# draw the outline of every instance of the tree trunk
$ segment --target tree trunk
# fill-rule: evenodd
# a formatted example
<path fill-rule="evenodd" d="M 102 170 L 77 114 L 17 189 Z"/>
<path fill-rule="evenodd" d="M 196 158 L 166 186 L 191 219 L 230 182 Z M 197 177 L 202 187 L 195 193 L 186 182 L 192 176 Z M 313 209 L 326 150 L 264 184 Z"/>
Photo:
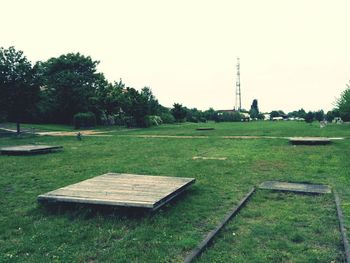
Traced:
<path fill-rule="evenodd" d="M 19 121 L 16 122 L 17 132 L 18 137 L 20 134 L 20 125 Z"/>

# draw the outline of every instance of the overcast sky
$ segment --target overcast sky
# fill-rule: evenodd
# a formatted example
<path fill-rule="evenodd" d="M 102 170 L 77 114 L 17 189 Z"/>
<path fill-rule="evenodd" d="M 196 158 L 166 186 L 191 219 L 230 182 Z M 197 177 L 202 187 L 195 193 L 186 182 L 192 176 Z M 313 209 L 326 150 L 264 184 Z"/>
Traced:
<path fill-rule="evenodd" d="M 0 18 L 0 46 L 7 48 L 11 46 L 23 51 L 27 58 L 33 62 L 47 59 L 71 52 L 78 52 L 100 62 L 98 70 L 104 73 L 109 81 L 116 81 L 121 79 L 129 86 L 139 89 L 148 85 L 163 106 L 171 106 L 175 102 L 182 103 L 188 107 L 224 109 L 233 109 L 235 101 L 236 58 L 240 57 L 241 69 L 242 108 L 249 109 L 253 99 L 258 99 L 260 111 L 281 109 L 287 112 L 301 108 L 308 110 L 331 109 L 336 99 L 345 88 L 350 78 L 350 0 L 280 0 L 232 1 L 151 0 L 99 1 L 79 0 L 0 0 L 1 13 Z"/>

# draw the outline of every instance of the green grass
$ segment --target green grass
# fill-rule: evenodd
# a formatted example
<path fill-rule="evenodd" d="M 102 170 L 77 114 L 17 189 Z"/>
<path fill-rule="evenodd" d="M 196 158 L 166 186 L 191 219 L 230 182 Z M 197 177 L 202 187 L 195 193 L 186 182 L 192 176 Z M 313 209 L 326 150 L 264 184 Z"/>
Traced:
<path fill-rule="evenodd" d="M 149 129 L 130 130 L 118 129 L 110 133 L 111 137 L 84 137 L 80 142 L 74 137 L 0 137 L 0 147 L 32 143 L 39 143 L 65 146 L 63 151 L 50 154 L 27 156 L 0 156 L 0 262 L 180 262 L 252 187 L 266 180 L 279 180 L 328 184 L 337 189 L 340 195 L 347 229 L 350 229 L 350 125 L 330 125 L 321 130 L 318 125 L 292 122 L 253 122 L 249 123 L 221 123 L 166 125 Z M 228 224 L 198 262 L 322 262 L 342 262 L 342 250 L 333 196 L 318 196 L 283 194 L 259 190 L 237 217 Z M 36 197 L 40 194 L 108 172 L 118 172 L 186 177 L 195 177 L 198 181 L 180 197 L 153 214 L 134 215 L 117 209 L 99 209 L 84 206 L 47 208 L 37 204 Z M 224 139 L 220 136 L 231 135 L 292 136 L 314 136 L 347 137 L 344 141 L 334 141 L 330 146 L 291 146 L 286 139 Z M 118 135 L 134 135 L 138 134 L 189 135 L 206 135 L 210 137 L 201 139 L 145 138 Z M 213 160 L 192 160 L 192 156 L 227 157 L 227 161 Z M 215 127 L 215 131 L 194 131 L 197 126 Z M 72 127 L 63 126 L 59 129 L 66 131 Z M 44 126 L 46 130 L 55 126 Z"/>

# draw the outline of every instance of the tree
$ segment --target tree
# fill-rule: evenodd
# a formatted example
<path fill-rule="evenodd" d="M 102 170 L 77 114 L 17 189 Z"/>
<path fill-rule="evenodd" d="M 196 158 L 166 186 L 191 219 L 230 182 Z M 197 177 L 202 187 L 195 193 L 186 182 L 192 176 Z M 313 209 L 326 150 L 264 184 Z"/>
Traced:
<path fill-rule="evenodd" d="M 174 117 L 176 121 L 176 122 L 180 122 L 184 121 L 187 113 L 186 108 L 182 106 L 182 105 L 178 103 L 174 103 L 173 108 L 172 107 L 171 112 Z"/>
<path fill-rule="evenodd" d="M 336 104 L 339 111 L 340 117 L 345 121 L 350 121 L 350 81 L 349 84 L 346 84 L 347 88 L 342 92 L 341 97 L 337 100 Z"/>
<path fill-rule="evenodd" d="M 332 111 L 328 111 L 326 115 L 326 119 L 328 122 L 332 122 L 335 117 L 340 117 L 340 114 L 338 109 L 333 109 Z"/>
<path fill-rule="evenodd" d="M 151 89 L 148 87 L 144 87 L 141 91 L 140 95 L 141 95 L 146 102 L 147 104 L 147 110 L 146 115 L 159 115 L 161 110 L 160 105 L 158 101 L 153 94 Z"/>
<path fill-rule="evenodd" d="M 71 123 L 73 118 L 74 114 L 81 112 L 88 112 L 90 111 L 98 114 L 97 109 L 98 100 L 96 91 L 98 90 L 100 85 L 105 85 L 105 83 L 103 75 L 96 72 L 96 67 L 99 63 L 98 61 L 94 61 L 88 56 L 86 57 L 77 53 L 70 53 L 56 58 L 52 58 L 45 62 L 41 65 L 43 73 L 43 82 L 42 84 L 45 88 L 46 98 L 49 98 L 51 107 L 49 110 L 51 115 L 56 117 L 55 118 L 54 122 L 63 123 Z"/>
<path fill-rule="evenodd" d="M 325 115 L 323 110 L 318 110 L 320 111 L 316 111 L 314 114 L 314 118 L 318 121 L 319 121 L 319 122 L 324 120 L 325 119 Z"/>
<path fill-rule="evenodd" d="M 314 113 L 310 111 L 306 114 L 305 119 L 305 121 L 308 123 L 312 123 L 314 119 Z"/>
<path fill-rule="evenodd" d="M 13 46 L 5 50 L 2 46 L 0 49 L 0 111 L 6 114 L 9 120 L 17 122 L 17 133 L 20 134 L 20 124 L 25 116 L 31 112 L 34 108 L 38 98 L 39 86 L 36 80 L 36 74 L 35 70 L 25 56 L 24 56 L 22 51 L 17 51 Z"/>
<path fill-rule="evenodd" d="M 254 99 L 251 106 L 249 113 L 251 118 L 253 119 L 257 119 L 259 114 L 258 103 L 257 99 Z"/>
<path fill-rule="evenodd" d="M 270 117 L 271 119 L 276 117 L 280 117 L 280 113 L 277 111 L 271 111 L 270 113 Z"/>
<path fill-rule="evenodd" d="M 206 120 L 215 120 L 216 112 L 213 108 L 209 108 L 209 109 L 203 112 L 203 115 Z"/>

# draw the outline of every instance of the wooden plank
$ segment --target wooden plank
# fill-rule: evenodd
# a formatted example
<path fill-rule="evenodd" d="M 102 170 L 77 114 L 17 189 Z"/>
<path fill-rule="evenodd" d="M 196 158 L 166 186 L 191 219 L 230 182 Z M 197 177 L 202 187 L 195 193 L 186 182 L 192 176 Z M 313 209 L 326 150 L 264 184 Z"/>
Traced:
<path fill-rule="evenodd" d="M 161 194 L 157 193 L 146 193 L 138 191 L 122 191 L 124 192 L 118 191 L 113 191 L 107 190 L 109 191 L 99 190 L 101 191 L 95 190 L 96 191 L 87 190 L 79 189 L 81 190 L 67 189 L 58 189 L 51 193 L 47 193 L 48 196 L 52 195 L 53 196 L 58 195 L 62 196 L 63 195 L 70 196 L 93 197 L 104 197 L 110 199 L 124 199 L 145 200 L 156 201 L 173 192 L 174 191 L 170 191 L 166 193 Z"/>
<path fill-rule="evenodd" d="M 57 150 L 63 148 L 62 146 L 57 146 L 39 145 L 19 145 L 21 146 L 17 146 L 5 147 L 1 148 L 0 151 L 2 154 L 10 154 L 29 153 L 34 153 L 49 152 L 55 150 Z"/>
<path fill-rule="evenodd" d="M 196 130 L 201 131 L 206 131 L 213 130 L 216 128 L 210 127 L 200 127 L 196 128 Z"/>
<path fill-rule="evenodd" d="M 84 181 L 63 187 L 45 194 L 38 196 L 38 201 L 70 202 L 74 202 L 92 204 L 101 204 L 138 207 L 150 208 L 154 211 L 182 192 L 190 185 L 195 182 L 194 178 L 169 177 L 161 176 L 136 175 L 130 174 L 119 174 L 109 173 L 103 175 L 88 179 Z"/>
<path fill-rule="evenodd" d="M 38 200 L 39 202 L 43 201 L 56 202 L 80 203 L 85 204 L 109 205 L 115 206 L 136 207 L 153 209 L 153 204 L 148 202 L 136 201 L 134 201 L 130 200 L 126 202 L 124 201 L 112 201 L 104 199 L 92 198 L 87 199 L 87 198 L 74 197 L 64 196 L 58 196 L 50 197 L 43 195 L 39 195 Z"/>
<path fill-rule="evenodd" d="M 190 263 L 204 251 L 206 247 L 210 244 L 213 239 L 220 231 L 232 217 L 234 217 L 240 210 L 249 199 L 255 191 L 255 188 L 252 188 L 246 195 L 238 204 L 238 205 L 233 208 L 233 210 L 228 213 L 225 217 L 222 222 L 220 222 L 218 226 L 210 232 L 208 234 L 204 240 L 185 258 L 184 263 Z"/>
<path fill-rule="evenodd" d="M 350 248 L 349 243 L 347 238 L 346 229 L 344 224 L 344 220 L 343 213 L 341 208 L 339 196 L 338 196 L 337 192 L 334 192 L 334 196 L 336 205 L 337 213 L 339 222 L 339 226 L 342 238 L 342 241 L 344 249 L 346 263 L 350 263 Z"/>
<path fill-rule="evenodd" d="M 289 142 L 293 144 L 300 145 L 323 145 L 331 143 L 331 141 L 329 138 L 323 137 L 291 137 L 290 139 L 289 137 Z"/>
<path fill-rule="evenodd" d="M 312 184 L 298 183 L 294 183 L 275 181 L 266 181 L 262 183 L 261 183 L 259 187 L 261 189 L 284 191 L 299 192 L 304 193 L 323 194 L 327 194 L 331 193 L 331 188 L 327 185 Z"/>

